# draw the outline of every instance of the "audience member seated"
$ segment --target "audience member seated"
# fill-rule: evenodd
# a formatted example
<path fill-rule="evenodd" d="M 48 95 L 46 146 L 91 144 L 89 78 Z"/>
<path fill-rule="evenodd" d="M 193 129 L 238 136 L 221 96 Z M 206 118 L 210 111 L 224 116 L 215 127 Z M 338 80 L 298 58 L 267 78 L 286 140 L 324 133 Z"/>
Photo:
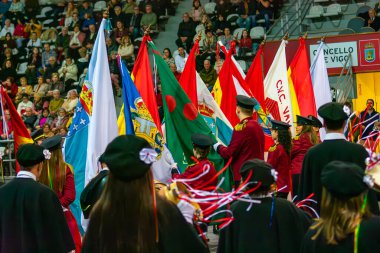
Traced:
<path fill-rule="evenodd" d="M 68 27 L 70 32 L 73 32 L 75 27 L 78 26 L 80 27 L 81 25 L 81 19 L 80 21 L 78 12 L 73 12 L 70 23 L 68 25 L 65 21 L 65 26 L 67 26 Z"/>
<path fill-rule="evenodd" d="M 171 65 L 169 64 L 173 64 L 171 63 L 175 64 L 175 61 L 173 57 L 170 49 L 169 48 L 165 48 L 163 51 L 163 58 L 165 62 L 166 62 L 169 67 Z"/>
<path fill-rule="evenodd" d="M 224 35 L 221 35 L 219 38 L 219 39 L 226 48 L 228 50 L 230 49 L 231 43 L 234 39 L 234 38 L 231 33 L 230 30 L 230 28 L 226 27 L 224 30 Z"/>
<path fill-rule="evenodd" d="M 156 13 L 152 12 L 152 6 L 151 4 L 147 4 L 145 7 L 145 12 L 142 16 L 140 23 L 140 26 L 143 31 L 145 31 L 149 26 L 151 30 L 156 30 L 157 28 L 157 17 Z"/>
<path fill-rule="evenodd" d="M 134 12 L 134 8 L 138 6 L 134 0 L 127 0 L 127 1 L 124 5 L 122 9 L 122 13 L 123 12 L 128 16 L 132 15 Z"/>
<path fill-rule="evenodd" d="M 4 119 L 7 126 L 7 129 L 4 129 L 4 124 L 0 124 L 0 138 L 4 140 L 5 139 L 13 139 L 13 129 L 12 124 L 11 117 L 10 113 L 8 109 L 4 109 L 5 117 L 1 117 L 1 119 Z"/>
<path fill-rule="evenodd" d="M 127 20 L 127 26 L 129 30 L 129 33 L 132 34 L 132 38 L 133 40 L 140 36 L 140 26 L 142 15 L 138 6 L 135 6 L 133 10 L 134 11 Z"/>
<path fill-rule="evenodd" d="M 265 30 L 268 31 L 270 27 L 270 19 L 273 18 L 273 8 L 270 0 L 259 0 L 258 5 L 259 15 L 256 16 L 256 20 L 263 19 L 265 20 Z"/>
<path fill-rule="evenodd" d="M 67 6 L 65 8 L 65 15 L 64 26 L 69 27 L 72 21 L 72 17 L 74 13 L 74 12 L 78 13 L 78 11 L 73 1 L 69 1 L 67 4 Z M 79 13 L 78 16 L 79 18 Z"/>
<path fill-rule="evenodd" d="M 73 90 L 69 90 L 67 94 L 67 97 L 61 107 L 62 108 L 66 111 L 68 115 L 73 115 L 75 109 L 78 102 L 78 94 L 76 89 L 71 89 Z"/>
<path fill-rule="evenodd" d="M 255 27 L 256 25 L 256 17 L 259 13 L 257 6 L 257 2 L 254 0 L 242 0 L 240 3 L 238 13 L 240 17 L 236 20 L 239 27 L 248 29 L 249 31 L 251 27 Z"/>
<path fill-rule="evenodd" d="M 204 8 L 199 0 L 194 0 L 193 3 L 192 8 L 189 12 L 189 16 L 190 16 L 195 24 L 199 24 L 201 20 L 202 15 L 206 13 Z"/>
<path fill-rule="evenodd" d="M 5 39 L 2 43 L 2 47 L 5 48 L 15 49 L 17 46 L 16 42 L 12 37 L 11 33 L 8 32 L 7 34 L 6 32 Z"/>
<path fill-rule="evenodd" d="M 206 58 L 210 57 L 212 63 L 215 62 L 215 58 L 216 50 L 217 40 L 216 36 L 212 33 L 212 30 L 208 29 L 206 31 L 206 36 L 203 41 L 203 50 L 202 57 L 199 58 L 204 61 Z"/>
<path fill-rule="evenodd" d="M 82 2 L 82 4 L 79 9 L 79 18 L 81 19 L 85 19 L 85 15 L 86 13 L 91 15 L 92 17 L 93 13 L 93 9 L 90 5 L 90 2 L 86 0 Z"/>
<path fill-rule="evenodd" d="M 41 94 L 39 93 L 33 93 L 33 96 L 34 110 L 37 115 L 40 115 L 43 109 L 49 108 L 48 107 L 49 103 L 50 102 L 45 99 L 43 101 Z"/>
<path fill-rule="evenodd" d="M 69 119 L 69 117 L 67 114 L 65 109 L 63 108 L 59 108 L 57 117 L 55 118 L 51 124 L 51 128 L 52 132 L 56 134 L 59 133 L 60 129 L 64 127 L 66 127 L 66 125 Z"/>
<path fill-rule="evenodd" d="M 96 39 L 97 33 L 96 27 L 95 24 L 90 24 L 89 26 L 89 30 L 87 31 L 85 39 L 84 44 L 87 47 L 88 44 L 94 44 Z M 92 47 L 91 48 L 92 50 Z"/>
<path fill-rule="evenodd" d="M 134 47 L 128 35 L 124 35 L 121 40 L 121 44 L 120 44 L 118 49 L 118 53 L 122 59 L 126 61 L 126 63 L 133 63 L 135 58 L 134 53 Z"/>
<path fill-rule="evenodd" d="M 364 26 L 368 26 L 373 28 L 376 31 L 378 31 L 380 27 L 380 17 L 378 17 L 375 10 L 374 9 L 370 9 L 368 12 L 368 17 L 365 18 L 365 22 Z"/>
<path fill-rule="evenodd" d="M 215 59 L 215 63 L 214 68 L 216 71 L 218 75 L 223 65 L 224 61 L 225 60 L 221 58 L 220 55 L 221 54 L 216 54 Z"/>
<path fill-rule="evenodd" d="M 184 48 L 188 52 L 190 52 L 192 46 L 193 38 L 195 35 L 195 26 L 188 13 L 184 13 L 183 16 L 183 21 L 179 24 L 178 33 L 177 31 L 178 38 L 176 41 L 176 46 Z M 176 62 L 177 67 L 178 69 L 178 65 Z"/>
<path fill-rule="evenodd" d="M 107 53 L 108 57 L 110 57 L 112 52 L 117 52 L 118 48 L 118 45 L 116 45 L 111 37 L 107 38 L 106 39 L 106 43 Z"/>
<path fill-rule="evenodd" d="M 91 25 L 95 25 L 96 24 L 95 20 L 90 13 L 85 13 L 84 15 L 84 19 L 81 26 L 81 31 L 86 32 L 89 30 L 89 26 Z"/>
<path fill-rule="evenodd" d="M 66 57 L 66 59 L 63 63 L 61 68 L 58 71 L 60 79 L 64 81 L 65 83 L 69 80 L 77 81 L 78 77 L 78 71 L 77 66 L 74 61 L 71 57 Z"/>
<path fill-rule="evenodd" d="M 76 25 L 70 39 L 69 46 L 68 55 L 69 55 L 75 59 L 79 58 L 78 50 L 81 46 L 82 48 L 82 44 L 85 38 L 85 34 L 84 33 L 80 31 L 80 29 L 79 25 Z"/>
<path fill-rule="evenodd" d="M 112 25 L 112 27 L 117 27 L 117 21 L 121 21 L 124 25 L 125 20 L 126 22 L 127 17 L 125 13 L 123 13 L 120 5 L 116 5 L 113 12 L 110 11 L 110 18 Z"/>
<path fill-rule="evenodd" d="M 60 93 L 59 90 L 54 90 L 53 93 L 53 99 L 50 100 L 49 107 L 50 115 L 54 117 L 58 114 L 57 113 L 61 107 L 64 101 L 64 99 L 60 97 Z"/>
<path fill-rule="evenodd" d="M 54 73 L 58 72 L 59 68 L 59 63 L 58 65 L 56 57 L 52 56 L 49 59 L 49 63 L 46 67 L 45 71 L 44 72 L 44 77 L 49 84 L 50 82 L 50 81 L 52 73 Z"/>
<path fill-rule="evenodd" d="M 33 93 L 40 93 L 38 94 L 42 97 L 45 97 L 50 88 L 50 86 L 49 84 L 45 82 L 45 80 L 43 76 L 39 76 L 37 80 L 38 80 L 38 82 L 35 86 L 34 84 Z"/>
<path fill-rule="evenodd" d="M 203 14 L 201 18 L 201 20 L 199 24 L 203 29 L 204 30 L 208 29 L 212 29 L 213 24 L 212 23 L 210 19 L 207 14 Z"/>
<path fill-rule="evenodd" d="M 210 91 L 211 91 L 218 77 L 218 76 L 215 70 L 211 67 L 211 63 L 210 60 L 206 60 L 208 59 L 204 60 L 204 68 L 199 74 L 205 84 Z"/>
<path fill-rule="evenodd" d="M 49 65 L 49 61 L 50 57 L 52 57 L 56 58 L 56 52 L 53 50 L 51 50 L 50 45 L 49 43 L 45 43 L 44 46 L 44 51 L 42 53 L 41 61 L 43 70 L 46 71 L 47 66 Z"/>
<path fill-rule="evenodd" d="M 175 64 L 173 63 L 172 62 L 169 66 L 171 71 L 177 80 L 178 81 L 180 80 L 181 74 L 181 73 L 177 71 L 177 68 Z"/>
<path fill-rule="evenodd" d="M 31 107 L 27 107 L 26 109 L 25 107 L 25 111 L 22 115 L 22 119 L 26 127 L 31 129 L 32 130 L 34 129 L 34 125 L 36 120 L 37 120 L 37 116 L 33 114 L 33 108 Z"/>
<path fill-rule="evenodd" d="M 39 14 L 40 6 L 39 1 L 33 0 L 25 0 L 24 2 L 25 6 L 24 7 L 25 13 L 27 17 L 33 17 Z"/>
<path fill-rule="evenodd" d="M 26 77 L 28 81 L 28 83 L 36 83 L 37 81 L 37 73 L 38 69 L 42 66 L 40 53 L 38 48 L 36 47 L 35 46 L 32 50 L 32 52 L 29 57 L 28 62 L 27 68 L 25 74 Z"/>
<path fill-rule="evenodd" d="M 44 124 L 42 130 L 43 128 L 44 137 L 47 138 L 54 136 L 54 133 L 52 132 L 50 124 L 46 123 Z"/>
<path fill-rule="evenodd" d="M 37 36 L 36 32 L 32 32 L 29 40 L 27 44 L 27 48 L 30 49 L 35 48 L 33 47 L 41 48 L 42 46 L 40 38 L 38 37 Z"/>
<path fill-rule="evenodd" d="M 59 90 L 60 92 L 60 94 L 64 94 L 65 90 L 65 86 L 63 82 L 59 79 L 59 74 L 57 73 L 53 73 L 51 77 L 50 88 L 47 94 L 48 97 L 52 97 L 53 95 L 53 91 L 55 90 Z"/>
<path fill-rule="evenodd" d="M 22 16 L 24 12 L 24 4 L 19 0 L 12 0 L 12 2 L 9 8 L 7 13 L 5 15 L 13 21 L 16 21 L 18 17 Z"/>
<path fill-rule="evenodd" d="M 128 30 L 129 29 L 125 28 L 123 21 L 119 20 L 116 23 L 116 27 L 113 32 L 114 40 L 119 44 L 121 44 L 121 40 L 123 36 L 128 35 Z"/>
<path fill-rule="evenodd" d="M 229 0 L 217 0 L 216 3 L 216 7 L 215 7 L 217 15 L 221 15 L 225 17 L 227 17 L 230 13 L 231 4 L 230 4 Z"/>
<path fill-rule="evenodd" d="M 13 65 L 11 60 L 7 59 L 6 59 L 4 63 L 0 72 L 0 80 L 4 80 L 9 77 L 13 77 L 12 78 L 17 76 L 17 73 L 14 66 Z M 17 94 L 17 91 L 16 92 Z"/>
<path fill-rule="evenodd" d="M 1 40 L 5 39 L 6 34 L 9 33 L 12 35 L 14 34 L 14 29 L 15 29 L 13 24 L 11 23 L 10 19 L 6 19 L 5 22 L 4 26 L 1 30 L 0 34 L 0 38 Z"/>
<path fill-rule="evenodd" d="M 239 45 L 238 50 L 238 56 L 241 57 L 245 57 L 248 52 L 252 52 L 253 46 L 252 39 L 251 39 L 247 30 L 244 30 L 242 33 L 241 39 L 239 39 L 237 40 Z"/>
<path fill-rule="evenodd" d="M 68 27 L 63 27 L 61 32 L 59 33 L 55 42 L 55 48 L 57 51 L 58 55 L 58 59 L 59 61 L 62 57 L 67 55 L 68 48 L 70 44 L 70 36 L 68 33 Z"/>
<path fill-rule="evenodd" d="M 20 48 L 23 46 L 23 42 L 28 38 L 28 34 L 24 31 L 25 29 L 25 27 L 24 22 L 22 17 L 17 19 L 17 23 L 15 27 L 14 34 L 13 32 L 13 37 L 15 38 L 17 45 L 18 48 Z"/>
<path fill-rule="evenodd" d="M 23 95 L 27 95 L 30 96 L 32 94 L 33 90 L 33 89 L 32 85 L 29 85 L 25 76 L 24 76 L 20 78 L 20 82 L 21 86 L 19 87 L 18 88 L 18 93 L 16 95 L 15 102 L 16 104 L 20 102 L 22 99 Z"/>
<path fill-rule="evenodd" d="M 2 64 L 3 66 L 8 59 L 11 62 L 13 70 L 14 69 L 16 69 L 17 65 L 17 61 L 16 56 L 15 58 L 12 52 L 12 49 L 10 48 L 5 48 L 4 51 L 4 55 L 2 55 L 2 60 L 1 58 Z"/>
<path fill-rule="evenodd" d="M 83 70 L 88 67 L 89 60 L 89 56 L 88 51 L 85 47 L 83 47 L 78 50 L 80 58 L 76 61 L 77 66 L 78 70 L 78 74 L 83 73 Z"/>
<path fill-rule="evenodd" d="M 53 120 L 48 109 L 43 109 L 41 115 L 40 113 L 37 117 L 36 123 L 35 121 L 34 128 L 37 129 L 42 129 L 45 124 L 51 124 Z"/>
<path fill-rule="evenodd" d="M 39 23 L 40 22 L 33 17 L 31 19 L 30 17 L 30 22 L 26 24 L 24 31 L 25 32 L 28 34 L 36 33 L 37 37 L 40 38 L 42 31 L 42 25 Z"/>
<path fill-rule="evenodd" d="M 10 7 L 11 3 L 7 0 L 1 0 L 0 3 L 0 23 L 3 24 L 6 15 L 5 15 L 8 11 Z"/>
<path fill-rule="evenodd" d="M 21 116 L 25 114 L 27 108 L 32 108 L 33 110 L 34 106 L 32 100 L 31 102 L 28 95 L 27 94 L 23 94 L 22 97 L 22 101 L 18 104 L 17 109 L 18 112 Z"/>
<path fill-rule="evenodd" d="M 178 48 L 178 55 L 176 55 L 174 59 L 175 59 L 175 64 L 179 73 L 182 73 L 184 69 L 186 61 L 187 57 L 188 59 L 188 55 L 187 53 L 184 49 L 184 47 L 180 46 Z"/>

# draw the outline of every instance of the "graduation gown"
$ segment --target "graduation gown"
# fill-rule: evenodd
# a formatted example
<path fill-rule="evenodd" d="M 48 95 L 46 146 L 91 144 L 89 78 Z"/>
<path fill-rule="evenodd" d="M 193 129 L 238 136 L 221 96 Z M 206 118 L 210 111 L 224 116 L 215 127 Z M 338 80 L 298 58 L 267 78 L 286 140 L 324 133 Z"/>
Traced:
<path fill-rule="evenodd" d="M 301 249 L 301 253 L 321 253 L 319 252 L 328 253 L 354 253 L 354 235 L 353 233 L 349 235 L 343 240 L 338 243 L 338 245 L 328 245 L 325 240 L 321 234 L 315 241 L 311 239 L 315 234 L 317 230 L 313 230 L 309 229 L 303 240 Z M 358 253 L 369 253 L 380 252 L 380 241 L 378 237 L 380 233 L 380 217 L 375 216 L 368 219 L 362 220 L 359 235 Z"/>
<path fill-rule="evenodd" d="M 311 148 L 305 156 L 303 161 L 301 178 L 299 190 L 299 195 L 300 199 L 304 199 L 312 193 L 314 193 L 313 199 L 320 203 L 321 199 L 322 189 L 321 180 L 320 180 L 322 168 L 330 162 L 335 160 L 355 163 L 365 170 L 366 167 L 365 160 L 368 154 L 364 147 L 358 144 L 350 143 L 343 139 L 325 139 L 325 141 Z M 368 202 L 371 212 L 375 214 L 379 214 L 379 209 L 375 192 L 370 191 L 368 195 Z M 315 205 L 317 211 L 319 214 L 319 205 Z"/>
<path fill-rule="evenodd" d="M 274 169 L 278 172 L 278 177 L 276 182 L 278 190 L 279 189 L 284 188 L 284 189 L 278 191 L 281 192 L 289 192 L 291 191 L 291 187 L 290 166 L 291 166 L 290 162 L 290 158 L 288 154 L 286 152 L 284 147 L 280 144 L 275 144 L 269 149 L 267 162 L 272 165 Z"/>
<path fill-rule="evenodd" d="M 66 253 L 75 249 L 73 240 L 59 201 L 55 193 L 47 187 L 37 182 L 30 178 L 16 178 L 0 188 L 0 252 L 5 253 Z"/>
<path fill-rule="evenodd" d="M 157 208 L 159 231 L 159 240 L 157 247 L 158 252 L 165 253 L 204 253 L 209 252 L 208 248 L 203 243 L 196 233 L 193 227 L 187 222 L 180 212 L 180 210 L 172 203 L 157 196 Z M 99 241 L 105 238 L 105 236 L 98 236 L 97 229 L 94 224 L 98 224 L 100 223 L 97 217 L 92 216 L 83 242 L 82 253 L 95 253 L 99 252 L 100 248 L 98 244 Z M 154 230 L 154 224 L 152 224 L 152 230 Z M 128 227 L 124 228 L 128 230 Z"/>
<path fill-rule="evenodd" d="M 260 199 L 263 203 L 259 204 L 253 204 L 249 211 L 246 210 L 250 204 L 245 202 L 235 202 L 231 207 L 234 217 L 234 221 L 228 226 L 221 230 L 217 253 L 294 253 L 299 252 L 301 244 L 301 238 L 303 238 L 311 223 L 309 216 L 289 201 L 279 198 L 274 198 L 274 211 L 272 220 L 272 224 L 270 227 L 272 200 L 271 196 L 266 198 Z"/>

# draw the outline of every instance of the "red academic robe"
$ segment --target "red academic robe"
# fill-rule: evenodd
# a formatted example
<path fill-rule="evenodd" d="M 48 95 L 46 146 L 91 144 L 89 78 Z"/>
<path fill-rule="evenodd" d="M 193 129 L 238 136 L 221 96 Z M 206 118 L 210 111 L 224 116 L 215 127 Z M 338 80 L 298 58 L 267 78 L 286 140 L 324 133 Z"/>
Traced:
<path fill-rule="evenodd" d="M 290 168 L 291 166 L 290 157 L 286 152 L 284 148 L 281 144 L 274 144 L 268 151 L 268 158 L 267 162 L 272 165 L 274 169 L 278 172 L 278 177 L 276 183 L 279 190 L 279 192 L 284 192 L 286 193 L 291 191 L 291 185 Z M 284 189 L 280 190 L 281 188 L 285 188 Z M 287 186 L 286 188 L 283 187 Z"/>
<path fill-rule="evenodd" d="M 304 157 L 309 149 L 313 146 L 313 145 L 310 139 L 310 134 L 306 133 L 300 135 L 293 138 L 293 142 L 291 154 L 291 173 L 292 175 L 297 174 L 301 174 L 302 170 L 302 165 Z"/>

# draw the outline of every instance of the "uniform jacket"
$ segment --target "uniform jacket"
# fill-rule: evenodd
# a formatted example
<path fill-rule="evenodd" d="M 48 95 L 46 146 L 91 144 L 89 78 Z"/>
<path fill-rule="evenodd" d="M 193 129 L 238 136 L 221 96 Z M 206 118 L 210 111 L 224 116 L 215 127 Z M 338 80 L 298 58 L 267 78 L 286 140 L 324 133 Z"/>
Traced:
<path fill-rule="evenodd" d="M 277 184 L 277 188 L 280 189 L 286 186 L 287 187 L 283 189 L 278 192 L 289 192 L 292 190 L 291 185 L 290 170 L 291 166 L 290 157 L 286 152 L 284 147 L 280 144 L 274 144 L 268 151 L 268 158 L 267 162 L 272 165 L 274 169 L 278 172 L 278 178 L 276 182 Z"/>
<path fill-rule="evenodd" d="M 291 174 L 301 174 L 303 160 L 305 155 L 307 152 L 313 145 L 310 139 L 310 135 L 306 133 L 300 135 L 293 138 L 293 142 L 291 154 Z"/>

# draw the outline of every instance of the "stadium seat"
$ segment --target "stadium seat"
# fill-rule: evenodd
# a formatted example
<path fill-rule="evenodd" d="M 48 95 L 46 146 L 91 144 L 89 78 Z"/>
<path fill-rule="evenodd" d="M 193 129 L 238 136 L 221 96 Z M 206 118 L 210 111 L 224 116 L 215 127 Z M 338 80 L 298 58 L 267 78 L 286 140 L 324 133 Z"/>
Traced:
<path fill-rule="evenodd" d="M 349 28 L 355 31 L 356 32 L 360 32 L 360 29 L 364 26 L 365 20 L 363 18 L 359 17 L 355 17 L 351 19 L 350 19 L 347 25 L 347 28 Z"/>
<path fill-rule="evenodd" d="M 53 19 L 49 19 L 42 22 L 42 29 L 44 30 L 49 29 L 54 22 L 54 21 Z"/>
<path fill-rule="evenodd" d="M 358 15 L 361 14 L 368 12 L 371 8 L 371 7 L 367 5 L 364 5 L 359 8 L 358 9 L 356 14 Z"/>
<path fill-rule="evenodd" d="M 21 75 L 25 74 L 26 70 L 27 70 L 28 62 L 23 62 L 21 63 L 20 63 L 17 69 L 17 74 Z"/>
<path fill-rule="evenodd" d="M 265 35 L 265 31 L 263 27 L 259 26 L 251 28 L 250 33 L 251 40 L 252 39 L 262 39 Z"/>
<path fill-rule="evenodd" d="M 41 10 L 40 15 L 37 15 L 36 18 L 38 19 L 42 19 L 46 18 L 46 13 L 50 11 L 53 11 L 53 8 L 49 6 L 45 6 L 47 7 L 43 7 Z"/>
<path fill-rule="evenodd" d="M 243 60 L 239 60 L 237 61 L 245 73 L 247 70 L 247 65 L 245 61 Z"/>
<path fill-rule="evenodd" d="M 204 6 L 204 7 L 206 14 L 211 15 L 215 14 L 216 10 L 215 11 L 216 5 L 216 3 L 214 2 L 208 2 L 210 3 L 206 3 Z"/>
<path fill-rule="evenodd" d="M 371 27 L 363 27 L 360 29 L 360 33 L 366 33 L 377 32 Z"/>
<path fill-rule="evenodd" d="M 238 39 L 240 39 L 243 31 L 246 29 L 244 28 L 236 28 L 233 32 L 233 36 Z"/>
<path fill-rule="evenodd" d="M 324 3 L 329 2 L 329 0 L 314 0 L 314 3 Z"/>
<path fill-rule="evenodd" d="M 320 5 L 314 5 L 316 6 L 312 6 L 309 11 L 308 15 L 307 15 L 304 17 L 310 19 L 317 18 L 318 18 L 322 16 L 324 12 L 324 8 Z"/>
<path fill-rule="evenodd" d="M 227 16 L 226 21 L 228 21 L 231 25 L 232 26 L 236 26 L 236 22 L 239 17 L 239 15 L 237 14 L 231 14 Z"/>
<path fill-rule="evenodd" d="M 340 4 L 334 3 L 336 4 L 332 4 L 327 7 L 326 11 L 323 15 L 324 17 L 328 17 L 337 16 L 342 14 L 342 9 Z"/>
<path fill-rule="evenodd" d="M 345 28 L 340 31 L 339 32 L 340 36 L 341 35 L 347 34 L 345 35 L 349 34 L 353 34 L 357 33 L 353 30 L 349 28 Z"/>
<path fill-rule="evenodd" d="M 99 1 L 95 3 L 94 6 L 94 7 L 93 11 L 95 12 L 99 12 L 105 10 L 107 7 L 107 5 L 105 1 Z"/>

